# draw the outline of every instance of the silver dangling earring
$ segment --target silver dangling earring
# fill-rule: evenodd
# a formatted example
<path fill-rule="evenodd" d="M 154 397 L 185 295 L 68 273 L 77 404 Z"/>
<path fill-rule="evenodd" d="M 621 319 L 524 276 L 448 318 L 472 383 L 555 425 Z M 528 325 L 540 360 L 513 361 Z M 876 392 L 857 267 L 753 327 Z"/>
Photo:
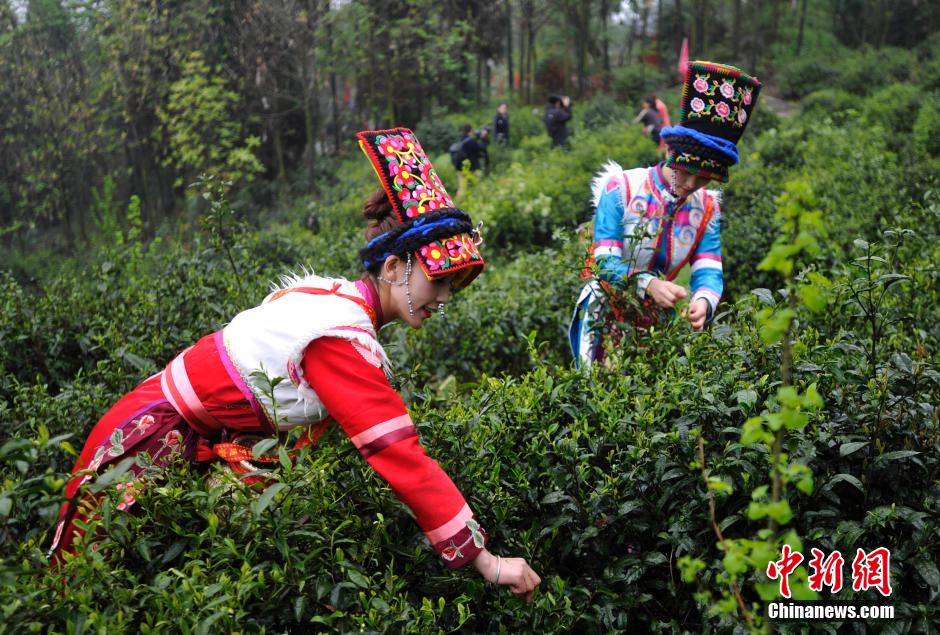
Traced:
<path fill-rule="evenodd" d="M 398 281 L 391 281 L 381 276 L 377 276 L 377 279 L 392 286 L 406 286 L 405 290 L 409 313 L 412 317 L 414 315 L 413 304 L 410 291 L 410 278 L 412 270 L 412 255 L 409 253 L 406 260 L 404 280 Z"/>
<path fill-rule="evenodd" d="M 438 306 L 438 313 L 441 318 L 445 317 L 445 304 L 441 302 Z"/>
<path fill-rule="evenodd" d="M 413 303 L 410 291 L 410 279 L 412 268 L 412 258 L 410 252 L 407 257 L 405 271 L 405 278 L 404 283 L 409 315 L 414 316 Z"/>

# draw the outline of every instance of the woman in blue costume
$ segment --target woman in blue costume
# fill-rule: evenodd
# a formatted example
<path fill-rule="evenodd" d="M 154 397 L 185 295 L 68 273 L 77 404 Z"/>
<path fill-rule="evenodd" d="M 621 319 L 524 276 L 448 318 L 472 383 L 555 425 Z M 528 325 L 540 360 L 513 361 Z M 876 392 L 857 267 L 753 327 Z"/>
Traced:
<path fill-rule="evenodd" d="M 666 161 L 653 167 L 625 170 L 611 160 L 592 182 L 595 215 L 592 275 L 578 298 L 569 333 L 571 348 L 577 365 L 588 365 L 604 357 L 603 335 L 610 331 L 611 322 L 629 319 L 641 327 L 655 322 L 655 310 L 671 310 L 689 295 L 685 288 L 672 282 L 686 264 L 691 264 L 691 299 L 683 315 L 695 330 L 701 330 L 714 314 L 723 290 L 721 255 L 719 192 L 704 189 L 710 180 L 728 181 L 728 168 L 738 162 L 737 143 L 743 133 L 755 105 L 762 84 L 733 66 L 698 61 L 690 63 L 683 86 L 679 125 L 662 129 L 660 136 L 670 148 Z M 635 294 L 640 308 L 630 316 L 622 309 L 630 304 L 615 300 L 624 294 Z"/>

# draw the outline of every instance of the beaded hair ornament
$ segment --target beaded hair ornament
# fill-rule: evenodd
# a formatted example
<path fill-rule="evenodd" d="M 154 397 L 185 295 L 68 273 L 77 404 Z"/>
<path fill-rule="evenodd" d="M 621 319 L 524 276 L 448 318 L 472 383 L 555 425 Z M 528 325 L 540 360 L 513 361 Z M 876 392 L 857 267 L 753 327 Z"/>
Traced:
<path fill-rule="evenodd" d="M 665 165 L 721 181 L 728 181 L 728 168 L 739 161 L 737 144 L 751 116 L 761 89 L 761 83 L 738 68 L 722 64 L 700 61 L 690 62 L 682 90 L 679 125 L 663 128 L 660 135 L 672 151 Z"/>
<path fill-rule="evenodd" d="M 480 241 L 479 230 L 474 228 L 467 213 L 456 208 L 414 133 L 406 128 L 358 132 L 359 145 L 375 171 L 401 224 L 370 241 L 359 253 L 367 270 L 373 270 L 391 255 L 404 256 L 410 252 L 429 279 L 460 272 L 450 282 L 454 288 L 464 288 L 482 271 L 484 261 L 478 249 Z"/>

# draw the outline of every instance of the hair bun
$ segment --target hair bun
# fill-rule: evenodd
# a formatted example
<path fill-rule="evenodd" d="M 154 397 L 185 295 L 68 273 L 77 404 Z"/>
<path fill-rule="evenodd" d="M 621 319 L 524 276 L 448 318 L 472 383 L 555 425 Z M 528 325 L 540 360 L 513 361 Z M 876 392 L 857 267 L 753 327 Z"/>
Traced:
<path fill-rule="evenodd" d="M 380 188 L 368 198 L 363 206 L 363 216 L 375 224 L 379 224 L 392 214 L 393 209 L 385 191 Z"/>
<path fill-rule="evenodd" d="M 363 216 L 369 221 L 364 231 L 364 235 L 367 241 L 390 230 L 401 223 L 398 218 L 393 212 L 393 207 L 385 191 L 380 189 L 368 197 L 363 207 Z"/>

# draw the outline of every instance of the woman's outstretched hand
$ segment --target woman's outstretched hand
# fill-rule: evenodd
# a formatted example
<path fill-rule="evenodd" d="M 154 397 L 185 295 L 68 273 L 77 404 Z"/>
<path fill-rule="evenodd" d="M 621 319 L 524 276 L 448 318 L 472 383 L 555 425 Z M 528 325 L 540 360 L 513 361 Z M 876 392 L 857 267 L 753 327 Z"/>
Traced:
<path fill-rule="evenodd" d="M 687 293 L 684 287 L 668 281 L 655 278 L 649 282 L 645 293 L 652 298 L 659 307 L 666 309 L 673 308 L 678 301 L 686 297 Z"/>
<path fill-rule="evenodd" d="M 474 561 L 474 565 L 483 577 L 489 582 L 502 585 L 507 585 L 513 593 L 528 602 L 532 600 L 535 588 L 541 583 L 541 578 L 528 564 L 524 558 L 507 558 L 493 555 L 484 548 Z"/>
<path fill-rule="evenodd" d="M 685 315 L 692 327 L 696 331 L 700 331 L 703 329 L 707 316 L 709 306 L 707 301 L 703 299 L 699 299 L 692 303 L 688 308 Z"/>

